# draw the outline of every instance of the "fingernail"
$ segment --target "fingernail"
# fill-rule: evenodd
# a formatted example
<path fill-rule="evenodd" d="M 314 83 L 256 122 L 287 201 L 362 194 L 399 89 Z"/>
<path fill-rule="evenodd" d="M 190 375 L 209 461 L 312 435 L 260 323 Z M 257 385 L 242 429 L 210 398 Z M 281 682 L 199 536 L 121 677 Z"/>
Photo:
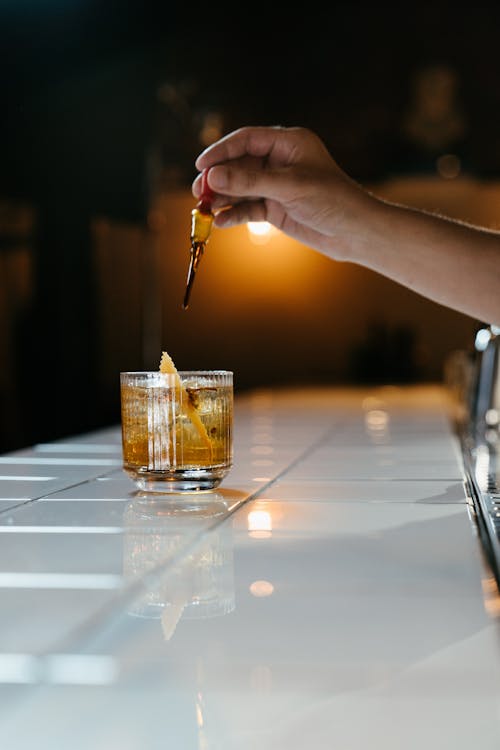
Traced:
<path fill-rule="evenodd" d="M 210 169 L 208 175 L 208 182 L 210 186 L 214 189 L 219 191 L 224 190 L 227 186 L 227 171 L 224 167 L 220 166 L 215 166 Z"/>

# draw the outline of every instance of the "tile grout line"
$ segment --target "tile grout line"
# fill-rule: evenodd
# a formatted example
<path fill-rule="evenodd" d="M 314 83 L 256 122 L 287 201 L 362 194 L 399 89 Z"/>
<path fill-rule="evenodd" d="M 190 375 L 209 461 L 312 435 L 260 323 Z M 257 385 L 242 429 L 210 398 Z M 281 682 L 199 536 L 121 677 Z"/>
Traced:
<path fill-rule="evenodd" d="M 244 499 L 238 502 L 228 512 L 200 531 L 190 540 L 188 544 L 169 558 L 145 573 L 126 586 L 119 594 L 112 596 L 102 608 L 85 621 L 80 623 L 55 644 L 44 649 L 33 656 L 41 661 L 40 680 L 33 685 L 39 688 L 51 684 L 43 679 L 43 662 L 51 657 L 55 653 L 73 653 L 86 650 L 84 644 L 98 637 L 104 629 L 111 628 L 116 620 L 122 616 L 126 604 L 131 602 L 143 590 L 144 582 L 151 584 L 163 579 L 173 572 L 178 565 L 191 553 L 205 536 L 212 533 L 245 505 L 257 498 L 298 463 L 313 452 L 335 428 L 330 426 L 325 432 L 271 479 L 251 493 Z"/>
<path fill-rule="evenodd" d="M 116 467 L 111 470 L 90 478 L 78 481 L 74 483 L 59 488 L 47 493 L 36 496 L 20 502 L 5 509 L 0 509 L 0 515 L 4 514 L 44 499 L 48 499 L 53 495 L 63 491 L 70 490 L 96 480 L 101 479 L 116 471 Z M 27 481 L 29 481 L 29 477 L 27 477 Z M 127 498 L 123 499 L 127 501 Z"/>

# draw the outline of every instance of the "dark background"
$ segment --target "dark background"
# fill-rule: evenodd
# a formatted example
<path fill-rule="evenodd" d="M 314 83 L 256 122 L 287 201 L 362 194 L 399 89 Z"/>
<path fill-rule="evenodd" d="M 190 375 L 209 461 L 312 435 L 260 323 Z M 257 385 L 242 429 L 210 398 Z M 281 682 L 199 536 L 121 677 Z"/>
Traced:
<path fill-rule="evenodd" d="M 405 138 L 401 125 L 409 106 L 415 73 L 425 65 L 444 64 L 455 70 L 467 129 L 453 147 L 467 173 L 491 181 L 500 175 L 500 56 L 498 52 L 499 4 L 459 5 L 449 2 L 418 3 L 396 8 L 389 4 L 331 3 L 324 8 L 312 3 L 275 9 L 271 6 L 127 2 L 5 0 L 0 3 L 1 94 L 0 141 L 0 201 L 31 206 L 36 219 L 30 232 L 13 233 L 8 222 L 0 225 L 0 253 L 6 257 L 27 242 L 33 254 L 33 293 L 28 304 L 11 312 L 13 386 L 0 393 L 1 420 L 0 451 L 104 425 L 117 416 L 115 403 L 107 405 L 96 380 L 98 326 L 93 303 L 95 289 L 90 264 L 90 219 L 96 215 L 146 225 L 151 197 L 160 186 L 188 187 L 194 175 L 194 158 L 200 152 L 199 127 L 210 110 L 220 113 L 223 133 L 244 124 L 306 125 L 319 132 L 343 169 L 362 182 L 376 182 L 396 174 L 435 171 L 436 152 L 420 148 Z"/>

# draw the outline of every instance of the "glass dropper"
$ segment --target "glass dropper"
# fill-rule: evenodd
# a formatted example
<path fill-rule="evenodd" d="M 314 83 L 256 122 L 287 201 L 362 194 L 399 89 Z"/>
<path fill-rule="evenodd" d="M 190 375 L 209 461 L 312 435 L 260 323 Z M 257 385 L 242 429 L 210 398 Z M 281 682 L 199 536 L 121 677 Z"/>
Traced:
<path fill-rule="evenodd" d="M 212 212 L 212 202 L 214 197 L 214 193 L 208 185 L 207 177 L 208 171 L 206 168 L 202 173 L 201 178 L 201 192 L 200 199 L 196 206 L 192 211 L 191 236 L 190 235 L 191 247 L 190 251 L 191 255 L 186 285 L 186 289 L 182 308 L 187 309 L 191 291 L 195 276 L 202 256 L 209 238 L 213 222 L 214 216 Z"/>

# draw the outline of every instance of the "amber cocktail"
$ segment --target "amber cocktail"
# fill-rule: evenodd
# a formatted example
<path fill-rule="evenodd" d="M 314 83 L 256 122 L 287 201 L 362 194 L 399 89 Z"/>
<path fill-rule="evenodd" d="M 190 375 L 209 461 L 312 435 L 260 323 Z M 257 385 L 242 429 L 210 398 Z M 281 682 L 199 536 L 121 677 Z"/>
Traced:
<path fill-rule="evenodd" d="M 169 374 L 156 371 L 138 372 L 124 372 L 120 374 L 121 394 L 121 415 L 124 468 L 140 489 L 156 492 L 191 492 L 199 490 L 211 490 L 219 485 L 232 466 L 233 384 L 233 372 L 222 371 L 194 371 Z"/>

